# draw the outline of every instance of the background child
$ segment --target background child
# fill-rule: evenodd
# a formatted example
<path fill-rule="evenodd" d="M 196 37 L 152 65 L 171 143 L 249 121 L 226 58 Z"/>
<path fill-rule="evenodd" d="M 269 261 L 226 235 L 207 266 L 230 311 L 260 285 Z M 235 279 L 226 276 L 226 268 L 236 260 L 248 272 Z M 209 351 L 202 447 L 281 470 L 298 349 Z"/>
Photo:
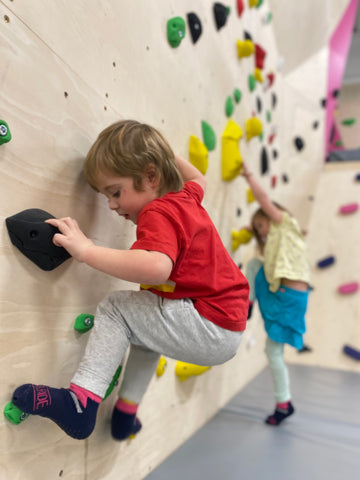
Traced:
<path fill-rule="evenodd" d="M 291 400 L 288 371 L 284 361 L 283 354 L 284 344 L 288 343 L 298 349 L 303 348 L 303 335 L 305 331 L 305 316 L 308 299 L 310 276 L 310 268 L 308 260 L 305 241 L 297 222 L 290 214 L 277 204 L 273 203 L 247 167 L 243 165 L 243 174 L 261 208 L 256 211 L 252 218 L 252 229 L 264 258 L 264 265 L 260 267 L 255 279 L 255 292 L 268 336 L 266 342 L 266 352 L 272 374 L 276 404 L 274 413 L 266 418 L 266 423 L 273 425 L 278 425 L 286 418 L 295 412 Z"/>
<path fill-rule="evenodd" d="M 101 133 L 89 152 L 84 164 L 85 177 L 92 187 L 107 197 L 110 209 L 137 225 L 136 240 L 129 250 L 119 250 L 97 246 L 83 233 L 74 219 L 68 218 L 48 220 L 61 231 L 54 235 L 54 243 L 65 248 L 76 260 L 115 277 L 140 284 L 140 291 L 115 291 L 99 304 L 85 353 L 68 389 L 26 384 L 16 388 L 12 402 L 25 412 L 50 418 L 71 437 L 80 439 L 88 437 L 94 429 L 98 406 L 127 350 L 131 346 L 118 401 L 112 415 L 112 434 L 115 439 L 122 440 L 137 432 L 142 426 L 135 413 L 156 368 L 160 354 L 182 361 L 207 366 L 224 363 L 235 355 L 245 326 L 248 308 L 248 283 L 225 249 L 215 227 L 201 204 L 204 195 L 205 179 L 199 171 L 188 162 L 173 153 L 167 142 L 157 130 L 145 124 L 125 120 L 110 126 Z"/>

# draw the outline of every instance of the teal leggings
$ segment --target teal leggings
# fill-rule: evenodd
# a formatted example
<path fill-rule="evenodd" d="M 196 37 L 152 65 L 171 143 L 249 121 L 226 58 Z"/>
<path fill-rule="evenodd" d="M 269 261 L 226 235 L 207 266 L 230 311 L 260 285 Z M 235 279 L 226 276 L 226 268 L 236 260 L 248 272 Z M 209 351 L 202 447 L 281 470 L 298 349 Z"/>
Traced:
<path fill-rule="evenodd" d="M 267 337 L 266 341 L 265 352 L 267 356 L 272 376 L 275 399 L 277 403 L 282 403 L 288 401 L 291 397 L 289 385 L 289 376 L 287 367 L 284 361 L 283 352 L 284 348 L 284 344 L 276 342 Z"/>

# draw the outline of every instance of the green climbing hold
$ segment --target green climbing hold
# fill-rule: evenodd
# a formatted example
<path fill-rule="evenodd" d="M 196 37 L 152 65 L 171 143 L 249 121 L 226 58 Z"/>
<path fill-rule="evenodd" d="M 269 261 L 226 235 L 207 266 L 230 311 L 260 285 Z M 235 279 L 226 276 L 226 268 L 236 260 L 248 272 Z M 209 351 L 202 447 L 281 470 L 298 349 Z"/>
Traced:
<path fill-rule="evenodd" d="M 262 5 L 264 0 L 258 0 L 258 2 L 256 6 L 256 8 L 258 8 Z"/>
<path fill-rule="evenodd" d="M 181 17 L 174 17 L 169 19 L 167 23 L 167 35 L 170 45 L 174 48 L 178 47 L 185 36 L 186 27 L 185 20 Z"/>
<path fill-rule="evenodd" d="M 107 390 L 103 399 L 103 401 L 110 395 L 113 390 L 116 385 L 117 387 L 119 377 L 121 373 L 122 367 L 122 365 L 120 365 L 115 373 L 113 378 Z"/>
<path fill-rule="evenodd" d="M 272 119 L 271 114 L 271 113 L 268 109 L 266 112 L 266 118 L 268 123 L 272 122 L 271 121 L 271 117 Z"/>
<path fill-rule="evenodd" d="M 1 145 L 10 141 L 12 137 L 11 134 L 8 124 L 5 122 L 6 121 L 0 120 L 0 145 Z"/>
<path fill-rule="evenodd" d="M 249 88 L 251 92 L 255 90 L 256 86 L 256 81 L 255 77 L 251 74 L 248 77 L 248 82 Z"/>
<path fill-rule="evenodd" d="M 89 330 L 93 327 L 94 323 L 94 316 L 90 314 L 81 314 L 76 317 L 74 325 L 74 329 L 81 333 L 83 333 Z"/>
<path fill-rule="evenodd" d="M 6 405 L 4 409 L 4 414 L 7 419 L 12 423 L 16 425 L 17 425 L 23 422 L 29 415 L 30 414 L 25 413 L 17 407 L 10 401 Z"/>
<path fill-rule="evenodd" d="M 225 110 L 227 117 L 230 117 L 232 114 L 234 110 L 234 105 L 231 96 L 228 96 L 226 100 L 225 106 Z"/>
<path fill-rule="evenodd" d="M 203 140 L 206 147 L 209 151 L 214 150 L 216 145 L 216 137 L 215 133 L 213 129 L 207 122 L 203 121 L 201 122 L 202 130 Z"/>
<path fill-rule="evenodd" d="M 335 142 L 335 146 L 339 147 L 343 146 L 343 142 L 340 140 L 339 140 Z"/>
<path fill-rule="evenodd" d="M 347 118 L 349 119 L 344 119 L 342 122 L 343 125 L 350 126 L 354 125 L 356 123 L 356 119 L 354 118 Z"/>
<path fill-rule="evenodd" d="M 239 103 L 241 101 L 242 95 L 241 91 L 237 88 L 234 91 L 234 98 L 236 103 Z"/>

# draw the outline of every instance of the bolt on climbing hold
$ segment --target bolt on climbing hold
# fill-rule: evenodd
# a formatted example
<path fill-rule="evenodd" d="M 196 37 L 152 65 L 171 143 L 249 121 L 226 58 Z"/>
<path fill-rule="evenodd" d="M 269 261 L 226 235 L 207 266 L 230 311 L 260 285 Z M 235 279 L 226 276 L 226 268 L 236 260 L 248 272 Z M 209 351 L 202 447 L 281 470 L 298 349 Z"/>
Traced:
<path fill-rule="evenodd" d="M 83 314 L 78 315 L 75 320 L 74 327 L 75 330 L 81 333 L 83 333 L 89 330 L 93 327 L 94 323 L 94 316 L 90 314 L 83 313 Z"/>
<path fill-rule="evenodd" d="M 174 48 L 178 47 L 185 36 L 186 29 L 185 20 L 181 17 L 174 17 L 169 19 L 167 23 L 167 35 L 170 45 Z"/>
<path fill-rule="evenodd" d="M 12 137 L 8 124 L 3 120 L 0 120 L 0 145 L 1 145 L 10 141 Z"/>
<path fill-rule="evenodd" d="M 7 419 L 12 423 L 16 425 L 17 425 L 23 422 L 29 415 L 21 410 L 17 407 L 10 401 L 6 405 L 4 409 L 4 414 Z"/>

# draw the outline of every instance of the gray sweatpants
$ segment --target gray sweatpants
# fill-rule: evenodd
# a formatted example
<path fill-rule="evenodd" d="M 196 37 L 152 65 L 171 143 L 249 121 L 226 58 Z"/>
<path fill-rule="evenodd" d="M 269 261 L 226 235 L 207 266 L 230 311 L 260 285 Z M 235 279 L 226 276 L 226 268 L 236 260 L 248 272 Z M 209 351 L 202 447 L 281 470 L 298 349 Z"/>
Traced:
<path fill-rule="evenodd" d="M 210 366 L 224 363 L 235 355 L 239 345 L 242 333 L 223 329 L 199 314 L 190 299 L 165 299 L 146 290 L 140 291 L 120 291 L 114 292 L 98 305 L 93 326 L 84 355 L 77 371 L 72 379 L 73 383 L 103 397 L 130 344 L 131 347 L 120 391 L 120 397 L 139 404 L 158 365 L 160 354 L 178 360 L 199 365 Z"/>

